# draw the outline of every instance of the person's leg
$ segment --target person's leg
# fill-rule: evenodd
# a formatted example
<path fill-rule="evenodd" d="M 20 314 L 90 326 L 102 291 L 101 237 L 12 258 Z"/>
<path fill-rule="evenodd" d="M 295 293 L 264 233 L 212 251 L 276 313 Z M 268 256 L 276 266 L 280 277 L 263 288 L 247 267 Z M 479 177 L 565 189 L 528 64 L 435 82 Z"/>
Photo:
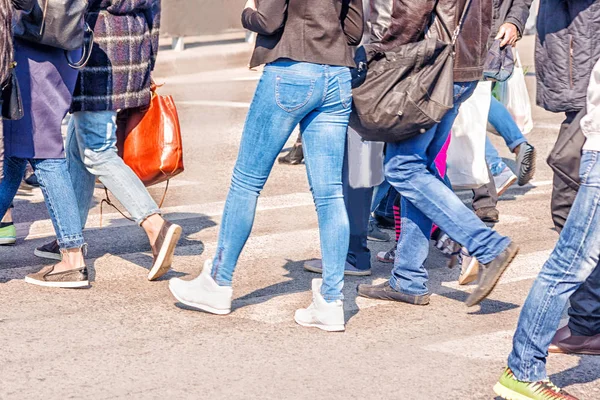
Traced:
<path fill-rule="evenodd" d="M 116 112 L 110 111 L 100 111 L 88 112 L 75 112 L 72 116 L 81 158 L 88 172 L 97 177 L 127 210 L 131 216 L 144 230 L 149 240 L 152 250 L 154 260 L 148 276 L 148 280 L 155 280 L 167 273 L 171 266 L 176 245 L 182 232 L 181 227 L 164 220 L 157 205 L 150 195 L 142 182 L 138 177 L 117 153 L 116 122 Z M 89 175 L 84 178 L 86 193 L 82 195 L 80 212 L 85 215 L 88 211 L 86 206 L 89 196 L 91 181 Z"/>
<path fill-rule="evenodd" d="M 323 105 L 305 117 L 301 123 L 307 172 L 318 215 L 323 267 L 323 281 L 321 292 L 325 301 L 332 302 L 343 298 L 342 291 L 344 280 L 344 268 L 349 246 L 350 230 L 343 194 L 342 175 L 348 122 L 350 113 L 350 103 L 345 103 L 343 94 L 350 91 L 350 74 L 347 69 L 336 77 L 329 78 L 329 86 Z M 331 68 L 335 71 L 342 68 Z"/>
<path fill-rule="evenodd" d="M 347 156 L 346 158 L 343 179 L 343 192 L 345 204 L 349 222 L 350 236 L 349 247 L 346 261 L 357 269 L 368 270 L 371 268 L 371 254 L 367 242 L 368 229 L 370 216 L 370 210 L 373 193 L 373 188 L 354 188 L 350 186 L 347 164 Z"/>
<path fill-rule="evenodd" d="M 27 164 L 27 160 L 15 157 L 5 157 L 3 164 L 3 178 L 0 182 L 0 215 L 4 216 L 11 205 L 15 196 L 16 196 L 21 180 Z"/>
<path fill-rule="evenodd" d="M 569 298 L 588 278 L 597 267 L 600 256 L 600 157 L 598 152 L 584 152 L 581 167 L 582 185 L 573 206 L 574 212 L 570 214 L 556 247 L 537 278 L 523 307 L 513 342 L 513 350 L 509 358 L 509 367 L 519 381 L 536 382 L 547 378 L 545 364 L 548 348 L 561 319 L 562 312 Z"/>
<path fill-rule="evenodd" d="M 570 297 L 570 306 L 568 313 L 570 318 L 568 325 L 572 334 L 576 336 L 593 336 L 600 335 L 600 263 L 594 271 L 581 287 Z"/>
<path fill-rule="evenodd" d="M 403 256 L 397 257 L 389 284 L 396 292 L 412 297 L 411 302 L 419 300 L 419 304 L 428 304 L 427 273 L 423 265 L 428 255 L 432 221 L 443 231 L 463 246 L 483 264 L 490 264 L 480 271 L 480 284 L 467 301 L 467 305 L 471 306 L 478 303 L 490 293 L 499 277 L 517 252 L 515 245 L 509 248 L 510 240 L 500 235 L 489 228 L 475 216 L 440 178 L 438 174 L 433 172 L 435 167 L 434 160 L 446 141 L 460 105 L 465 100 L 472 94 L 475 88 L 475 83 L 455 84 L 455 106 L 442 120 L 438 125 L 427 132 L 401 142 L 388 145 L 386 160 L 386 178 L 401 194 L 402 231 L 396 253 Z M 365 292 L 379 289 L 361 285 L 358 293 L 368 297 L 377 297 Z M 385 296 L 389 296 L 389 289 L 381 288 Z"/>
<path fill-rule="evenodd" d="M 117 141 L 116 134 L 116 112 L 110 111 L 98 111 L 88 112 L 75 112 L 72 117 L 81 159 L 87 170 L 91 175 L 96 176 L 127 210 L 134 220 L 141 225 L 151 216 L 160 214 L 160 210 L 140 180 L 118 155 L 116 145 Z M 85 179 L 85 189 L 89 192 L 90 177 L 88 174 Z M 81 207 L 85 207 L 85 197 Z"/>
<path fill-rule="evenodd" d="M 306 114 L 311 104 L 316 104 L 317 93 L 323 93 L 324 88 L 322 80 L 315 81 L 302 75 L 294 76 L 293 72 L 287 73 L 283 68 L 267 66 L 257 88 L 247 116 L 237 160 L 232 175 L 231 184 L 223 212 L 217 248 L 212 264 L 211 276 L 219 286 L 231 286 L 233 274 L 239 257 L 251 232 L 255 216 L 257 200 L 272 169 L 274 162 L 290 135 Z M 280 88 L 279 98 L 288 101 L 287 97 L 293 98 L 295 94 L 305 96 L 312 90 L 313 94 L 304 107 L 291 111 L 287 106 L 284 110 L 275 97 L 276 86 Z M 278 82 L 283 81 L 287 83 L 281 87 Z M 306 139 L 303 135 L 304 147 Z"/>
<path fill-rule="evenodd" d="M 485 155 L 486 161 L 491 172 L 493 176 L 499 175 L 507 166 L 506 164 L 500 156 L 497 150 L 492 143 L 490 139 L 486 135 Z"/>
<path fill-rule="evenodd" d="M 527 142 L 527 140 L 516 124 L 513 118 L 504 105 L 493 96 L 491 96 L 491 100 L 490 109 L 488 117 L 489 122 L 496 130 L 504 140 L 511 152 L 514 152 L 517 147 L 522 144 Z"/>
<path fill-rule="evenodd" d="M 77 204 L 77 208 L 83 228 L 85 228 L 90 207 L 94 192 L 96 176 L 89 172 L 83 160 L 85 159 L 85 147 L 84 143 L 79 141 L 76 131 L 75 118 L 70 118 L 67 131 L 66 152 L 67 165 L 73 188 L 75 188 L 75 192 Z"/>

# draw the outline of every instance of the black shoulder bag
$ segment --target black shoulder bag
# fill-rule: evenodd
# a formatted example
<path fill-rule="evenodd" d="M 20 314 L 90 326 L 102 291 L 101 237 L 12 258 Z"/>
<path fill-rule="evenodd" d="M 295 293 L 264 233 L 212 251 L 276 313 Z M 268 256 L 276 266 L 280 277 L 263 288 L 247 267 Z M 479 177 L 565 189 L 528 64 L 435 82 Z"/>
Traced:
<path fill-rule="evenodd" d="M 21 39 L 40 44 L 65 50 L 65 54 L 70 66 L 77 69 L 84 67 L 89 60 L 93 46 L 93 31 L 87 24 L 85 18 L 88 5 L 88 0 L 34 0 L 33 10 L 27 12 L 23 11 L 17 12 L 15 18 L 14 35 Z M 77 63 L 70 60 L 69 51 L 83 49 L 82 57 Z"/>
<path fill-rule="evenodd" d="M 367 68 L 366 79 L 353 90 L 353 111 L 350 118 L 350 126 L 357 131 L 362 138 L 367 141 L 396 142 L 408 139 L 425 132 L 439 122 L 453 106 L 454 62 L 454 47 L 471 2 L 468 0 L 449 44 L 436 38 L 426 38 L 418 42 L 402 45 L 391 51 L 382 51 L 377 44 L 364 46 L 365 52 L 356 52 L 364 57 L 366 51 Z"/>
<path fill-rule="evenodd" d="M 22 118 L 24 114 L 20 89 L 18 83 L 15 71 L 16 63 L 13 63 L 8 79 L 2 84 L 1 91 L 1 96 L 2 104 L 1 115 L 3 119 L 12 120 L 18 120 Z"/>

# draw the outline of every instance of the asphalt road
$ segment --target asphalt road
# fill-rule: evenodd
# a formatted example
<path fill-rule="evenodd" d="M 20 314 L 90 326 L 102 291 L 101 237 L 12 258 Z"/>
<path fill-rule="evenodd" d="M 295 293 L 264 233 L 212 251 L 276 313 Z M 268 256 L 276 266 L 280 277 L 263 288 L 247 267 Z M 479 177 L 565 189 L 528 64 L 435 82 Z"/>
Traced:
<path fill-rule="evenodd" d="M 0 399 L 128 398 L 146 399 L 494 399 L 492 388 L 505 364 L 519 312 L 533 280 L 557 240 L 549 214 L 551 173 L 545 162 L 557 133 L 561 117 L 534 107 L 535 128 L 528 138 L 539 149 L 538 173 L 530 186 L 510 189 L 500 202 L 501 222 L 496 228 L 519 243 L 522 251 L 493 294 L 479 308 L 467 309 L 463 303 L 470 289 L 457 287 L 458 271 L 445 268 L 446 260 L 434 250 L 428 264 L 434 296 L 428 307 L 393 304 L 356 298 L 355 289 L 358 283 L 384 281 L 391 267 L 374 261 L 373 277 L 346 279 L 347 332 L 337 335 L 295 326 L 292 312 L 310 303 L 310 280 L 316 276 L 303 271 L 302 262 L 319 256 L 318 226 L 303 166 L 276 166 L 261 198 L 253 234 L 240 261 L 234 285 L 234 313 L 219 317 L 178 308 L 167 288 L 168 277 L 198 274 L 204 260 L 214 254 L 220 218 L 247 108 L 260 74 L 239 64 L 229 68 L 165 77 L 167 84 L 162 91 L 173 94 L 179 106 L 185 144 L 186 172 L 172 182 L 163 210 L 166 217 L 182 225 L 185 233 L 177 250 L 174 271 L 155 284 L 145 280 L 152 253 L 142 230 L 105 206 L 101 217 L 99 204 L 93 208 L 85 237 L 89 244 L 89 265 L 94 282 L 90 290 L 55 290 L 30 286 L 22 281 L 23 276 L 40 268 L 44 263 L 33 256 L 33 249 L 52 238 L 52 228 L 40 193 L 18 199 L 15 214 L 20 239 L 17 246 L 0 250 Z M 554 381 L 585 400 L 600 399 L 600 358 L 552 355 L 547 362 Z M 370 244 L 374 255 L 392 244 Z M 523 46 L 525 63 L 531 63 L 530 45 Z M 152 195 L 159 200 L 163 188 L 151 188 Z M 534 77 L 527 77 L 533 95 Z M 500 146 L 503 156 L 510 156 L 505 146 Z M 103 191 L 97 190 L 96 201 L 101 201 Z"/>

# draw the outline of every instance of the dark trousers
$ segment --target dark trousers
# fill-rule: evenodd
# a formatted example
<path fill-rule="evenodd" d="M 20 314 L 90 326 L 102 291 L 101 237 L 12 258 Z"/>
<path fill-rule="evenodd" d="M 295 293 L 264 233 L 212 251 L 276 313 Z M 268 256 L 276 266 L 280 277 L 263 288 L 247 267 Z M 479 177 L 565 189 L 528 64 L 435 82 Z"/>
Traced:
<path fill-rule="evenodd" d="M 564 226 L 577 193 L 579 182 L 579 168 L 581 157 L 581 150 L 585 141 L 585 138 L 580 128 L 580 120 L 585 114 L 585 109 L 578 113 L 574 112 L 566 113 L 566 120 L 562 123 L 556 144 L 548 159 L 548 163 L 554 171 L 553 186 L 551 206 L 552 218 L 556 229 L 560 232 Z M 571 307 L 568 312 L 570 317 L 569 327 L 573 334 L 580 336 L 592 336 L 600 334 L 600 267 L 594 270 L 587 280 L 570 298 Z"/>
<path fill-rule="evenodd" d="M 371 254 L 367 244 L 368 229 L 373 192 L 373 187 L 367 188 L 354 188 L 349 185 L 349 171 L 346 158 L 343 173 L 343 186 L 344 198 L 350 226 L 350 237 L 349 248 L 346 261 L 350 264 L 359 269 L 371 269 Z"/>
<path fill-rule="evenodd" d="M 488 171 L 490 182 L 482 187 L 473 190 L 473 197 L 472 206 L 475 211 L 479 209 L 492 207 L 495 208 L 498 202 L 498 196 L 495 185 L 493 177 L 488 166 Z"/>

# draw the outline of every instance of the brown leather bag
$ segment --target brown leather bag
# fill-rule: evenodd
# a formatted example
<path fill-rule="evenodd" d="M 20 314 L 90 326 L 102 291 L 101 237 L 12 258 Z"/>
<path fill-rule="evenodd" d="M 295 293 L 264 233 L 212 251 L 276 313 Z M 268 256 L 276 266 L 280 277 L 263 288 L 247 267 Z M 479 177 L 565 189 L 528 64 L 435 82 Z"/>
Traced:
<path fill-rule="evenodd" d="M 130 109 L 119 112 L 117 119 L 117 143 L 119 154 L 127 164 L 146 186 L 151 186 L 169 180 L 184 171 L 182 140 L 179 119 L 175 104 L 171 96 L 160 96 L 156 91 L 157 85 L 152 85 L 152 98 L 149 107 L 142 109 Z"/>

